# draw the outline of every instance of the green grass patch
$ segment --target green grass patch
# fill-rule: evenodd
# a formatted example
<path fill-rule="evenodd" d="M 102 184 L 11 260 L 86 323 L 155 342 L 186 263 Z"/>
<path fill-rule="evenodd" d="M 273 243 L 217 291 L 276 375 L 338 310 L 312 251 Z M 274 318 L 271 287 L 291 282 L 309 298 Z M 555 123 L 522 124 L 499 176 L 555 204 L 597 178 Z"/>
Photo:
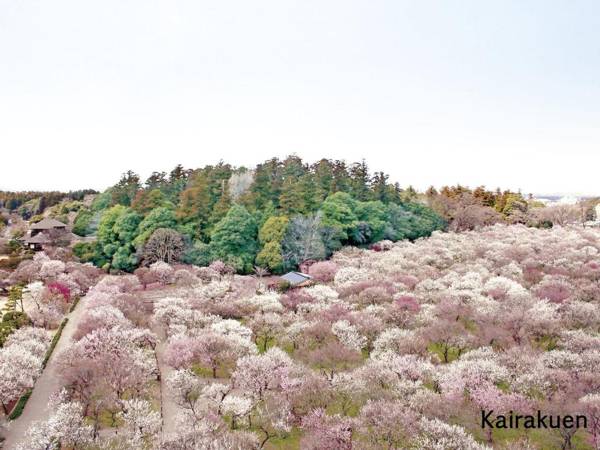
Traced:
<path fill-rule="evenodd" d="M 264 448 L 270 450 L 300 450 L 300 441 L 302 436 L 302 432 L 297 428 L 293 428 L 290 433 L 284 436 L 280 437 L 275 437 L 269 440 L 266 444 Z M 264 437 L 263 433 L 258 432 L 259 439 L 262 439 Z"/>
<path fill-rule="evenodd" d="M 256 340 L 256 344 L 258 348 L 260 354 L 264 353 L 271 348 L 275 346 L 276 346 L 276 339 L 272 338 L 266 340 L 262 337 L 261 337 L 257 339 Z"/>
<path fill-rule="evenodd" d="M 440 361 L 445 362 L 444 353 L 444 346 L 439 343 L 432 343 L 427 346 L 427 350 L 431 353 L 435 354 L 439 357 Z M 448 350 L 448 363 L 449 363 L 457 359 L 461 353 L 460 353 L 459 349 L 451 346 Z"/>
<path fill-rule="evenodd" d="M 539 338 L 535 341 L 536 346 L 542 350 L 546 351 L 550 351 L 556 349 L 558 345 L 557 338 L 554 336 L 546 335 Z"/>
<path fill-rule="evenodd" d="M 332 402 L 327 406 L 326 411 L 326 415 L 334 415 L 338 414 L 343 416 L 352 417 L 357 417 L 361 409 L 361 405 L 352 401 L 351 399 L 339 397 Z"/>
<path fill-rule="evenodd" d="M 213 373 L 211 368 L 206 367 L 199 365 L 193 365 L 192 370 L 193 373 L 202 378 L 213 378 Z M 227 367 L 219 366 L 216 371 L 216 378 L 230 378 L 233 367 Z"/>

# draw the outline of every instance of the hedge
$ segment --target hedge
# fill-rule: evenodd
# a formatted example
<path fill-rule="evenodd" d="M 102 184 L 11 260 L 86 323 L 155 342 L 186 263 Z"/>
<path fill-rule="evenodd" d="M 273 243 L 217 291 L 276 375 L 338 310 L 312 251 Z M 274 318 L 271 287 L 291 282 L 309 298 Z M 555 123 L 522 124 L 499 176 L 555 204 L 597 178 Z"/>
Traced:
<path fill-rule="evenodd" d="M 11 412 L 8 417 L 9 420 L 14 420 L 21 416 L 22 413 L 28 400 L 32 393 L 32 390 L 28 390 L 25 394 L 21 396 L 15 405 L 15 406 Z"/>
<path fill-rule="evenodd" d="M 80 297 L 76 297 L 71 305 L 69 309 L 69 313 L 73 312 L 77 305 L 80 300 Z"/>
<path fill-rule="evenodd" d="M 54 336 L 50 345 L 49 349 L 47 350 L 46 354 L 42 363 L 42 368 L 45 368 L 61 336 L 62 332 L 68 321 L 68 318 L 65 318 L 61 323 Z"/>

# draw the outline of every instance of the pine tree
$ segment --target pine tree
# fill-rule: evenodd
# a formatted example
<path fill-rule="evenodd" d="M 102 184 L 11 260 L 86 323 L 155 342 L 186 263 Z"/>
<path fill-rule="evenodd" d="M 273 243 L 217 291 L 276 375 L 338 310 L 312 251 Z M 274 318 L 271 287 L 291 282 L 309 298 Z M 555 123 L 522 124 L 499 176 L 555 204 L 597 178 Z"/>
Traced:
<path fill-rule="evenodd" d="M 297 179 L 289 177 L 284 182 L 281 189 L 281 193 L 279 197 L 279 206 L 282 213 L 289 216 L 297 214 L 302 214 L 306 210 L 300 184 Z"/>
<path fill-rule="evenodd" d="M 19 308 L 21 312 L 24 312 L 23 299 L 23 288 L 20 284 L 9 287 L 8 298 L 5 305 L 5 311 L 17 311 L 17 308 Z"/>
<path fill-rule="evenodd" d="M 383 172 L 378 172 L 374 174 L 371 185 L 371 189 L 373 194 L 373 199 L 388 203 L 390 199 L 390 193 L 388 187 L 387 181 L 389 177 Z"/>
<path fill-rule="evenodd" d="M 369 199 L 370 190 L 369 192 L 370 178 L 366 162 L 363 160 L 362 162 L 353 164 L 350 170 L 351 195 L 356 199 L 362 201 L 370 200 Z"/>
<path fill-rule="evenodd" d="M 211 215 L 209 221 L 209 226 L 212 227 L 221 220 L 223 219 L 232 205 L 232 203 L 227 182 L 223 179 L 221 182 L 221 193 L 217 202 L 213 206 Z"/>
<path fill-rule="evenodd" d="M 329 194 L 332 194 L 338 192 L 350 192 L 350 178 L 347 167 L 345 162 L 340 160 L 336 160 L 333 164 L 333 179 L 331 188 Z"/>
<path fill-rule="evenodd" d="M 130 206 L 138 190 L 141 188 L 139 175 L 130 170 L 123 174 L 120 180 L 112 189 L 112 204 L 115 205 L 119 204 L 125 206 Z"/>
<path fill-rule="evenodd" d="M 322 159 L 314 164 L 311 169 L 314 176 L 314 182 L 321 198 L 325 198 L 331 193 L 333 193 L 334 181 L 334 165 L 330 160 Z"/>

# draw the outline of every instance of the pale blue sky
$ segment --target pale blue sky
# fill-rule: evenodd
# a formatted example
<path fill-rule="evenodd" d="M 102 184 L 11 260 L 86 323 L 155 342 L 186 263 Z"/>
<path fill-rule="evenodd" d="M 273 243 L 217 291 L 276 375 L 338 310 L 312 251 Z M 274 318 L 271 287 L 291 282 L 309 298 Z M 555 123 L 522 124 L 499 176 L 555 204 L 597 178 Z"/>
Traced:
<path fill-rule="evenodd" d="M 600 193 L 600 1 L 432 1 L 422 0 L 406 1 L 247 1 L 104 0 L 100 2 L 76 0 L 0 0 L 0 189 L 105 188 L 129 167 L 146 176 L 153 170 L 168 170 L 178 162 L 194 168 L 221 159 L 240 165 L 251 165 L 274 155 L 297 154 L 311 161 L 326 157 L 356 160 L 365 157 L 373 170 L 386 170 L 395 181 L 420 187 L 456 183 L 506 187 L 531 192 Z"/>

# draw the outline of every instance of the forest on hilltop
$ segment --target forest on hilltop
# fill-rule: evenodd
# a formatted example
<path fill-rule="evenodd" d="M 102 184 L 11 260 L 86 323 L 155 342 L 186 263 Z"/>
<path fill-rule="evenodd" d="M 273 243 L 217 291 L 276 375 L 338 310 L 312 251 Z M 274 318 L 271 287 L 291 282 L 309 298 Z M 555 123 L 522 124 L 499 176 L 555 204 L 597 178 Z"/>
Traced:
<path fill-rule="evenodd" d="M 413 188 L 401 189 L 399 185 L 390 183 L 388 176 L 382 172 L 371 174 L 365 161 L 352 164 L 324 159 L 310 165 L 297 156 L 290 156 L 283 160 L 273 158 L 249 169 L 222 162 L 192 170 L 179 165 L 170 172 L 155 172 L 144 182 L 132 171 L 126 172 L 116 184 L 97 196 L 90 206 L 80 208 L 74 221 L 74 232 L 80 235 L 96 234 L 96 242 L 78 244 L 74 249 L 77 257 L 108 269 L 131 271 L 141 264 L 149 264 L 159 259 L 156 254 L 170 248 L 169 258 L 197 265 L 206 265 L 215 260 L 224 261 L 242 273 L 248 273 L 258 266 L 275 273 L 294 268 L 304 260 L 325 258 L 344 245 L 364 246 L 385 239 L 394 241 L 428 236 L 435 230 L 444 228 L 447 224 L 438 214 L 417 201 L 417 195 Z"/>

